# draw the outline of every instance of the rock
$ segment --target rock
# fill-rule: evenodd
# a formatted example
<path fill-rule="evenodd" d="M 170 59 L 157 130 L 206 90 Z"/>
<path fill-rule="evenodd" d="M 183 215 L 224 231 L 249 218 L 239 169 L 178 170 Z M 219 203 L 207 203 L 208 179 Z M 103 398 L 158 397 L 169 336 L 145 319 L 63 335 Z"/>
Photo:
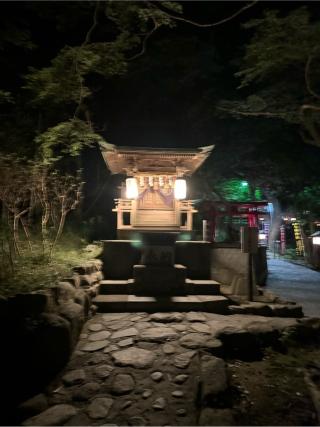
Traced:
<path fill-rule="evenodd" d="M 83 412 L 78 412 L 75 416 L 71 417 L 65 425 L 66 426 L 88 426 L 92 423 L 91 422 L 88 416 Z"/>
<path fill-rule="evenodd" d="M 212 338 L 208 338 L 208 336 L 203 334 L 197 333 L 192 333 L 184 335 L 181 339 L 180 337 L 179 343 L 182 345 L 181 346 L 194 349 L 199 348 L 204 348 L 208 349 L 213 352 L 218 353 L 220 353 L 222 349 L 222 344 L 220 340 Z"/>
<path fill-rule="evenodd" d="M 102 331 L 101 331 L 94 333 L 90 335 L 89 336 L 88 340 L 91 341 L 100 341 L 108 339 L 110 336 L 111 335 L 110 332 L 104 330 Z"/>
<path fill-rule="evenodd" d="M 150 323 L 146 322 L 139 322 L 135 324 L 135 327 L 139 330 L 143 330 L 150 327 Z"/>
<path fill-rule="evenodd" d="M 138 322 L 144 318 L 145 317 L 141 315 L 137 315 L 132 317 L 131 316 L 130 321 L 134 322 Z"/>
<path fill-rule="evenodd" d="M 135 416 L 130 418 L 129 417 L 128 422 L 129 426 L 146 426 L 147 424 L 146 420 L 142 417 L 139 417 Z"/>
<path fill-rule="evenodd" d="M 20 404 L 18 410 L 19 414 L 25 419 L 40 413 L 41 412 L 45 411 L 48 407 L 48 401 L 45 395 L 43 394 L 38 394 Z"/>
<path fill-rule="evenodd" d="M 257 334 L 251 333 L 247 330 L 244 330 L 243 329 L 232 326 L 224 328 L 218 335 L 218 338 L 223 342 L 223 346 L 226 354 L 231 357 L 239 357 L 245 359 L 250 360 L 255 357 L 261 356 L 261 342 Z"/>
<path fill-rule="evenodd" d="M 101 364 L 103 365 L 96 366 L 94 370 L 95 375 L 99 378 L 102 379 L 104 379 L 110 376 L 110 375 L 114 369 L 114 367 L 110 365 L 105 364 Z"/>
<path fill-rule="evenodd" d="M 27 426 L 55 426 L 62 425 L 65 423 L 73 416 L 78 412 L 72 405 L 64 404 L 56 405 L 51 407 L 40 413 L 40 414 L 28 419 L 21 424 Z"/>
<path fill-rule="evenodd" d="M 109 344 L 109 341 L 105 340 L 101 340 L 103 341 L 98 341 L 90 342 L 83 346 L 81 349 L 83 351 L 91 352 L 99 350 L 105 347 Z"/>
<path fill-rule="evenodd" d="M 147 350 L 136 347 L 130 347 L 130 348 L 113 352 L 112 357 L 116 365 L 125 366 L 131 366 L 137 368 L 144 368 L 152 366 L 156 356 L 152 351 Z"/>
<path fill-rule="evenodd" d="M 229 308 L 230 312 L 231 310 L 231 314 L 249 314 L 253 315 L 266 316 L 268 317 L 273 315 L 272 312 L 271 308 L 266 304 L 258 302 L 249 302 L 251 303 L 244 304 L 238 305 L 240 306 L 234 305 L 230 305 Z"/>
<path fill-rule="evenodd" d="M 101 353 L 94 353 L 87 362 L 88 365 L 95 365 L 106 362 L 107 360 L 107 356 L 106 356 Z"/>
<path fill-rule="evenodd" d="M 37 332 L 37 341 L 31 350 L 34 353 L 32 359 L 35 366 L 43 366 L 44 361 L 45 359 L 46 373 L 50 366 L 50 371 L 57 373 L 65 367 L 71 355 L 73 346 L 71 327 L 70 323 L 62 317 L 52 313 L 43 313 L 40 317 L 41 327 Z M 42 375 L 40 370 L 38 367 L 36 374 L 38 377 Z M 29 349 L 25 349 L 26 352 Z"/>
<path fill-rule="evenodd" d="M 225 364 L 224 360 L 213 356 L 206 356 L 202 358 L 201 363 L 200 380 L 202 385 L 201 388 L 201 399 L 204 404 L 208 403 L 211 398 L 227 389 L 227 378 L 226 373 Z"/>
<path fill-rule="evenodd" d="M 176 366 L 178 368 L 183 369 L 187 367 L 190 363 L 192 358 L 196 353 L 196 351 L 189 351 L 176 355 L 174 358 L 174 366 Z"/>
<path fill-rule="evenodd" d="M 182 384 L 188 379 L 189 375 L 185 374 L 180 374 L 176 376 L 175 377 L 173 380 L 176 384 Z"/>
<path fill-rule="evenodd" d="M 79 369 L 77 370 L 73 370 L 64 375 L 62 378 L 63 383 L 67 386 L 70 386 L 83 383 L 85 381 L 86 375 L 84 370 L 83 369 Z"/>
<path fill-rule="evenodd" d="M 303 313 L 302 308 L 300 305 L 292 304 L 270 304 L 270 307 L 274 316 L 281 317 L 295 318 L 299 318 L 303 317 Z"/>
<path fill-rule="evenodd" d="M 127 408 L 131 406 L 133 402 L 134 401 L 128 400 L 130 401 L 125 401 L 121 406 L 121 408 L 122 410 Z"/>
<path fill-rule="evenodd" d="M 109 322 L 116 321 L 121 319 L 128 318 L 129 314 L 130 313 L 106 313 L 108 314 L 103 314 L 102 317 L 103 321 L 107 323 Z"/>
<path fill-rule="evenodd" d="M 84 310 L 82 306 L 76 303 L 72 302 L 66 302 L 59 305 L 58 314 L 63 317 L 70 322 L 72 335 L 72 342 L 74 346 L 77 342 L 79 334 L 80 335 L 85 319 L 85 315 Z"/>
<path fill-rule="evenodd" d="M 198 332 L 203 333 L 211 334 L 210 333 L 210 327 L 207 325 L 208 324 L 195 322 L 191 324 L 191 328 Z"/>
<path fill-rule="evenodd" d="M 120 347 L 126 347 L 134 344 L 134 340 L 131 338 L 127 338 L 127 339 L 119 341 L 118 343 L 117 341 L 117 345 Z"/>
<path fill-rule="evenodd" d="M 201 313 L 195 312 L 190 312 L 186 314 L 186 319 L 190 322 L 205 322 L 207 319 L 205 315 Z"/>
<path fill-rule="evenodd" d="M 201 410 L 200 417 L 198 423 L 199 426 L 231 426 L 236 425 L 235 421 L 233 417 L 231 409 L 222 409 L 206 407 Z"/>
<path fill-rule="evenodd" d="M 173 397 L 178 398 L 182 398 L 184 396 L 184 392 L 180 390 L 174 390 L 171 394 Z"/>
<path fill-rule="evenodd" d="M 176 352 L 177 350 L 177 349 L 174 345 L 167 343 L 165 344 L 164 344 L 162 348 L 164 353 L 167 354 L 172 354 Z"/>
<path fill-rule="evenodd" d="M 84 333 L 82 333 L 81 335 L 80 333 L 79 339 L 80 339 L 84 340 L 88 338 L 88 334 Z"/>
<path fill-rule="evenodd" d="M 104 353 L 110 353 L 114 351 L 118 350 L 118 346 L 114 345 L 110 345 L 108 346 L 104 349 Z"/>
<path fill-rule="evenodd" d="M 119 395 L 126 394 L 130 392 L 134 389 L 135 385 L 135 381 L 131 374 L 117 374 L 114 378 L 111 387 L 111 392 L 114 394 Z"/>
<path fill-rule="evenodd" d="M 92 286 L 94 283 L 98 282 L 97 281 L 93 274 L 82 274 L 84 275 L 79 275 L 80 281 L 80 286 L 86 288 Z"/>
<path fill-rule="evenodd" d="M 130 328 L 118 331 L 113 333 L 111 337 L 111 339 L 116 339 L 120 338 L 136 336 L 138 334 L 138 330 L 137 329 L 132 327 L 133 328 Z"/>
<path fill-rule="evenodd" d="M 150 389 L 147 389 L 143 391 L 142 396 L 145 400 L 146 399 L 150 397 L 153 393 L 154 392 Z"/>
<path fill-rule="evenodd" d="M 90 418 L 95 419 L 103 418 L 107 417 L 108 414 L 113 404 L 113 399 L 104 397 L 96 397 L 90 404 L 87 409 L 87 412 Z"/>
<path fill-rule="evenodd" d="M 100 390 L 100 386 L 98 383 L 94 382 L 89 382 L 76 389 L 73 393 L 73 400 L 78 401 L 84 401 L 88 400 L 95 394 Z"/>
<path fill-rule="evenodd" d="M 170 326 L 176 330 L 176 331 L 183 332 L 187 330 L 188 328 L 188 326 L 184 324 L 171 324 Z"/>
<path fill-rule="evenodd" d="M 59 303 L 60 301 L 65 302 L 74 299 L 76 294 L 76 290 L 74 286 L 70 283 L 68 282 L 59 282 L 57 286 L 56 285 L 56 290 Z"/>
<path fill-rule="evenodd" d="M 176 339 L 180 336 L 178 334 L 173 328 L 162 326 L 164 327 L 155 327 L 144 330 L 141 333 L 141 339 L 146 341 L 161 342 L 169 340 Z"/>
<path fill-rule="evenodd" d="M 152 380 L 157 382 L 161 381 L 161 380 L 163 377 L 163 373 L 158 371 L 156 371 L 152 373 L 151 376 Z"/>
<path fill-rule="evenodd" d="M 150 320 L 152 321 L 159 322 L 167 323 L 168 322 L 179 322 L 183 320 L 184 316 L 182 313 L 176 313 L 172 312 L 164 313 L 159 312 L 161 313 L 155 313 L 150 316 Z"/>
<path fill-rule="evenodd" d="M 108 329 L 114 330 L 115 331 L 120 329 L 124 329 L 129 327 L 132 326 L 132 322 L 126 321 L 125 320 L 123 321 L 111 322 L 107 324 Z"/>
<path fill-rule="evenodd" d="M 38 293 L 20 293 L 22 294 L 17 294 L 13 297 L 8 298 L 7 302 L 1 305 L 7 306 L 9 314 L 15 313 L 16 317 L 36 316 L 44 312 L 48 304 L 48 297 L 46 294 Z"/>
<path fill-rule="evenodd" d="M 160 397 L 154 401 L 152 405 L 153 408 L 157 410 L 163 410 L 166 406 L 166 400 L 162 397 Z"/>
<path fill-rule="evenodd" d="M 57 405 L 60 404 L 64 404 L 68 403 L 72 401 L 71 390 L 70 388 L 66 389 L 66 388 L 59 387 L 59 389 L 54 391 L 48 398 L 49 406 Z"/>
<path fill-rule="evenodd" d="M 97 332 L 103 329 L 103 325 L 99 323 L 93 323 L 88 325 L 88 329 L 93 332 Z"/>
<path fill-rule="evenodd" d="M 178 416 L 182 416 L 180 417 L 186 416 L 187 412 L 184 408 L 181 408 L 176 410 L 176 415 Z"/>

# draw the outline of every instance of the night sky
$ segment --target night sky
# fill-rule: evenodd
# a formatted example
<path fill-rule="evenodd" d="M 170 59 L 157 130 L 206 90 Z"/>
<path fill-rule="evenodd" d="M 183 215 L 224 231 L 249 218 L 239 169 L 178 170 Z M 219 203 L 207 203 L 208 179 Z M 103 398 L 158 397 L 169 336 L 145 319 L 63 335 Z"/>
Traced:
<path fill-rule="evenodd" d="M 112 144 L 130 146 L 193 147 L 215 144 L 215 150 L 204 168 L 216 177 L 252 179 L 267 188 L 278 185 L 293 173 L 295 177 L 279 195 L 285 200 L 289 192 L 293 193 L 307 184 L 310 177 L 317 180 L 320 149 L 303 143 L 297 127 L 277 119 L 244 118 L 240 120 L 230 116 L 217 114 L 216 104 L 225 99 L 233 99 L 249 95 L 245 91 L 238 91 L 239 80 L 234 75 L 239 69 L 240 62 L 245 52 L 245 47 L 252 35 L 252 31 L 243 29 L 242 25 L 250 19 L 261 18 L 266 9 L 278 9 L 282 17 L 302 5 L 307 5 L 313 19 L 320 19 L 319 2 L 260 2 L 224 24 L 213 28 L 201 28 L 179 21 L 174 28 L 162 27 L 149 38 L 145 54 L 128 63 L 128 71 L 123 75 L 106 79 L 96 75 L 89 76 L 87 80 L 93 94 L 88 102 L 95 131 Z M 0 65 L 1 73 L 1 89 L 10 91 L 25 102 L 29 95 L 21 88 L 25 85 L 24 77 L 30 67 L 40 68 L 49 66 L 51 61 L 65 45 L 74 46 L 81 45 L 92 22 L 93 2 L 0 2 L 1 51 Z M 109 177 L 98 150 L 85 151 L 83 162 L 86 184 L 86 202 L 88 215 L 92 213 L 92 202 L 98 198 L 100 206 L 95 213 L 111 209 L 118 177 Z M 193 1 L 182 2 L 185 18 L 202 23 L 216 22 L 232 14 L 248 3 L 240 1 L 234 2 Z M 102 9 L 98 16 L 98 25 L 91 36 L 93 41 L 111 41 L 114 37 L 114 30 L 104 15 L 102 1 Z M 34 49 L 26 49 L 13 43 L 11 39 L 17 30 L 22 30 L 35 45 Z M 48 118 L 47 125 L 54 126 L 60 119 L 58 106 L 54 116 Z M 32 132 L 25 134 L 26 143 L 32 145 Z M 277 184 L 272 183 L 274 175 L 278 177 Z M 107 181 L 107 190 L 100 191 Z M 1 145 L 6 146 L 6 140 L 2 138 Z M 34 119 L 34 129 L 38 120 L 35 115 Z M 75 108 L 70 107 L 70 117 Z"/>

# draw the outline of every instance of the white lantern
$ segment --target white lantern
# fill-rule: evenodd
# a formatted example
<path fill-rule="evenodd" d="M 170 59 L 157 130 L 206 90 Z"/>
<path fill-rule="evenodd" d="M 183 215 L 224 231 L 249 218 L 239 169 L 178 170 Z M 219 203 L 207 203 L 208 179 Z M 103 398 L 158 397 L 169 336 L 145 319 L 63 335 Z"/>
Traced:
<path fill-rule="evenodd" d="M 127 178 L 126 181 L 126 195 L 127 199 L 134 199 L 138 198 L 138 189 L 137 180 L 134 178 Z"/>
<path fill-rule="evenodd" d="M 187 189 L 186 184 L 186 180 L 182 179 L 176 179 L 174 186 L 174 194 L 175 198 L 179 200 L 187 198 L 186 197 L 186 191 Z"/>
<path fill-rule="evenodd" d="M 312 241 L 313 245 L 320 245 L 320 236 L 316 236 L 312 238 Z"/>

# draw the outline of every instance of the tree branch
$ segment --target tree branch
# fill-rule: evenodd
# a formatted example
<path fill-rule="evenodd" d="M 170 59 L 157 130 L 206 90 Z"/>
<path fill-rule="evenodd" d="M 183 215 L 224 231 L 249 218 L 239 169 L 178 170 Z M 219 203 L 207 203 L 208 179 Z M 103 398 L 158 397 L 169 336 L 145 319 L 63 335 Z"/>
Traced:
<path fill-rule="evenodd" d="M 175 20 L 181 21 L 201 28 L 206 28 L 218 26 L 227 22 L 233 19 L 242 13 L 256 4 L 259 0 L 254 0 L 254 1 L 246 5 L 231 15 L 219 21 L 213 23 L 203 24 L 178 16 L 173 15 L 165 10 L 162 9 L 158 7 L 156 3 L 148 2 L 147 3 L 154 8 L 156 8 L 164 13 L 171 18 Z"/>
<path fill-rule="evenodd" d="M 223 107 L 215 107 L 219 110 L 225 111 L 229 113 L 245 116 L 258 117 L 265 117 L 272 118 L 283 117 L 287 114 L 284 112 L 275 113 L 269 112 L 245 112 L 237 110 L 225 108 Z"/>
<path fill-rule="evenodd" d="M 143 55 L 146 51 L 147 42 L 148 40 L 151 36 L 160 26 L 154 19 L 154 26 L 145 36 L 142 43 L 142 48 L 140 52 L 129 58 L 128 57 L 128 61 L 134 60 Z"/>

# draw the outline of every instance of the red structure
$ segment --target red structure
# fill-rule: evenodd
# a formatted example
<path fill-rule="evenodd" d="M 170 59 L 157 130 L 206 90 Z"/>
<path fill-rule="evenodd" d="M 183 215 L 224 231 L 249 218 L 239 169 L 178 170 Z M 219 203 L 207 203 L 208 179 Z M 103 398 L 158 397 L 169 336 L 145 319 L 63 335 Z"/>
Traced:
<path fill-rule="evenodd" d="M 240 202 L 212 201 L 203 201 L 199 207 L 203 219 L 207 221 L 207 233 L 206 240 L 213 241 L 221 240 L 218 236 L 220 231 L 223 229 L 226 236 L 225 241 L 239 241 L 239 235 L 240 227 L 246 225 L 250 227 L 258 227 L 261 235 L 265 234 L 265 239 L 267 242 L 270 219 L 268 207 L 268 202 L 264 201 Z"/>

